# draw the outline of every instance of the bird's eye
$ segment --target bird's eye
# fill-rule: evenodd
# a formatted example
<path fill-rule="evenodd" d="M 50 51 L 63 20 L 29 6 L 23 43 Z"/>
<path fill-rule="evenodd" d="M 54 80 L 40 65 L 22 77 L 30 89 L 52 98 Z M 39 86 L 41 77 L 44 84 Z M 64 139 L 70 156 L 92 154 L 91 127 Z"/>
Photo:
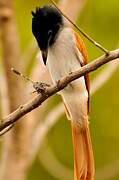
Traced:
<path fill-rule="evenodd" d="M 52 34 L 52 30 L 49 30 L 48 32 L 48 36 L 49 38 Z"/>

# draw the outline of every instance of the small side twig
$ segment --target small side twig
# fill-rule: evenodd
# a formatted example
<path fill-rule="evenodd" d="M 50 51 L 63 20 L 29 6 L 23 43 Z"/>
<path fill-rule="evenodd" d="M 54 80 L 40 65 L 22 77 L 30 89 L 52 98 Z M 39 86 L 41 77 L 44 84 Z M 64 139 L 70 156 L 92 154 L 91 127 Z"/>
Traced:
<path fill-rule="evenodd" d="M 97 42 L 86 33 L 72 21 L 66 14 L 61 11 L 61 10 L 54 1 L 55 0 L 50 0 L 51 2 L 58 10 L 72 25 L 86 38 L 97 47 L 107 55 L 109 55 L 109 50 L 108 50 L 102 46 L 102 45 Z"/>
<path fill-rule="evenodd" d="M 46 95 L 46 88 L 49 87 L 50 87 L 50 85 L 42 82 L 35 82 L 28 77 L 17 70 L 13 68 L 10 69 L 17 75 L 23 77 L 23 78 L 31 83 L 32 83 L 33 87 L 35 90 L 34 92 L 33 90 L 33 93 L 36 92 L 39 94 Z"/>
<path fill-rule="evenodd" d="M 11 70 L 12 71 L 17 75 L 22 77 L 26 80 L 32 83 L 33 85 L 34 81 L 32 80 L 31 79 L 20 72 L 12 67 Z"/>

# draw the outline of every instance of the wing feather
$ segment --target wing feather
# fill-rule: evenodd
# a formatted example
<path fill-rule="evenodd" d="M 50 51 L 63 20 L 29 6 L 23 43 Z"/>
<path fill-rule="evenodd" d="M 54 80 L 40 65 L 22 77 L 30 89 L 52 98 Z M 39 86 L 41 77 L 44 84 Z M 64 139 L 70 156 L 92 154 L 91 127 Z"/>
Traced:
<path fill-rule="evenodd" d="M 83 66 L 87 64 L 88 60 L 88 54 L 84 43 L 80 36 L 75 32 L 74 33 L 74 34 L 76 45 L 78 49 L 82 54 L 83 58 L 83 62 L 79 62 L 81 63 L 81 66 Z M 88 101 L 88 113 L 89 111 L 89 98 L 90 97 L 89 93 L 90 87 L 89 74 L 85 74 L 87 75 L 84 75 L 85 80 L 86 88 L 88 92 L 88 96 L 89 94 Z"/>

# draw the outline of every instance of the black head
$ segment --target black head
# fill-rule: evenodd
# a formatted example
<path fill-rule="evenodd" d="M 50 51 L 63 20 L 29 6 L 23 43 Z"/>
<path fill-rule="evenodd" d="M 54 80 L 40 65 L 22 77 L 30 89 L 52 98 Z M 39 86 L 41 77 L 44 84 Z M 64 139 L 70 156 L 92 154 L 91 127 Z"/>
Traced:
<path fill-rule="evenodd" d="M 46 65 L 46 63 L 48 48 L 50 46 L 54 43 L 58 35 L 58 33 L 61 28 L 63 24 L 63 20 L 62 16 L 59 11 L 55 8 L 51 6 L 45 6 L 41 8 L 36 8 L 36 12 L 32 12 L 33 17 L 32 20 L 32 31 L 35 37 L 42 52 L 44 62 Z"/>

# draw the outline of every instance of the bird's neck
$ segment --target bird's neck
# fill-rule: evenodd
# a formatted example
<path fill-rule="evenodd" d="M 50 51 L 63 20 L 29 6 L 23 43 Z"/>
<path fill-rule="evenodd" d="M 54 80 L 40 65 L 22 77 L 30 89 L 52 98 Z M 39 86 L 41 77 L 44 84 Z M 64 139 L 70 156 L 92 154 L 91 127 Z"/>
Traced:
<path fill-rule="evenodd" d="M 71 45 L 72 45 L 72 44 L 74 41 L 73 32 L 72 34 L 72 29 L 66 26 L 62 27 L 64 28 L 61 28 L 56 36 L 55 40 L 51 47 L 48 49 L 51 50 L 63 46 L 62 49 L 63 47 L 66 48 Z"/>

